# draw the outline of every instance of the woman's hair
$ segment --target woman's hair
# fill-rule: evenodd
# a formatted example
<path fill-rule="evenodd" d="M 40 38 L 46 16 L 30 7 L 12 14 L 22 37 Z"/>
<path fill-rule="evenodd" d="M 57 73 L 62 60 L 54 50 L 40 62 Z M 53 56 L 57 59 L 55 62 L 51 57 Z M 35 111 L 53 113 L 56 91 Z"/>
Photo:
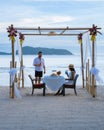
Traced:
<path fill-rule="evenodd" d="M 70 70 L 76 72 L 74 68 L 70 68 Z"/>

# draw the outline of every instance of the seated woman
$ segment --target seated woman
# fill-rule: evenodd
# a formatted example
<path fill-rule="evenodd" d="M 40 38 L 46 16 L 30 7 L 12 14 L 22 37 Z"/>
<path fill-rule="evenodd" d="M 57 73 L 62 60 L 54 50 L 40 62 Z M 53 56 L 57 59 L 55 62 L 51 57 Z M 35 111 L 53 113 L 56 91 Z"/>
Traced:
<path fill-rule="evenodd" d="M 66 74 L 68 78 L 66 80 L 65 84 L 71 84 L 74 79 L 75 75 L 76 72 L 73 64 L 71 64 L 68 66 L 70 73 L 69 71 L 69 74 L 67 70 L 65 73 Z M 63 88 L 59 89 L 55 95 L 59 95 L 62 94 L 62 89 Z M 60 93 L 60 91 L 61 91 L 61 92 Z"/>
<path fill-rule="evenodd" d="M 75 74 L 76 72 L 73 64 L 70 64 L 69 67 L 69 72 L 70 70 L 69 74 L 68 71 L 65 72 L 68 78 L 68 80 L 73 80 L 75 76 Z"/>

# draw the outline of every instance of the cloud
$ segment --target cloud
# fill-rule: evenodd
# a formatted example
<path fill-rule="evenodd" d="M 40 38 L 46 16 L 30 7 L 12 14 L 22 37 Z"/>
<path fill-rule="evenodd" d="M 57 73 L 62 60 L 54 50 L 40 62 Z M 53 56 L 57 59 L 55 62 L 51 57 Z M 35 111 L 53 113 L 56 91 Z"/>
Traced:
<path fill-rule="evenodd" d="M 0 41 L 2 44 L 2 41 L 8 42 L 7 31 L 6 33 L 6 28 L 12 24 L 15 26 L 13 27 L 39 27 L 37 26 L 44 27 L 65 27 L 69 26 L 74 27 L 92 27 L 92 25 L 93 23 L 98 26 L 104 28 L 103 16 L 104 16 L 103 10 L 104 6 L 103 2 L 99 2 L 104 0 L 17 0 L 19 1 L 10 0 L 14 2 L 8 2 L 7 4 L 3 3 L 0 9 L 0 18 L 1 16 L 0 25 L 0 37 L 1 35 Z M 31 39 L 32 38 L 28 39 L 31 40 Z M 43 43 L 43 38 L 42 41 Z M 56 41 L 55 44 L 57 43 Z"/>
<path fill-rule="evenodd" d="M 100 1 L 104 2 L 104 0 L 24 0 L 22 1 L 29 2 L 102 2 Z"/>
<path fill-rule="evenodd" d="M 63 23 L 69 22 L 75 19 L 74 17 L 68 16 L 58 16 L 56 15 L 52 16 L 46 15 L 48 16 L 38 16 L 27 18 L 22 18 L 17 21 L 17 19 L 15 22 L 15 20 L 11 22 L 0 22 L 0 28 L 1 26 L 0 32 L 5 32 L 7 27 L 11 25 L 12 23 L 14 26 L 15 27 L 31 27 L 46 26 L 50 26 L 51 24 L 55 24 L 57 26 L 62 23 L 64 27 L 65 24 Z"/>
<path fill-rule="evenodd" d="M 31 24 L 31 25 L 35 26 L 33 25 L 38 26 L 49 26 L 51 24 L 57 24 L 57 26 L 60 22 L 61 23 L 63 24 L 65 22 L 69 22 L 74 20 L 75 18 L 70 16 L 66 16 L 52 15 L 54 16 L 50 15 L 52 16 L 46 15 L 44 16 L 39 16 L 38 18 L 38 16 L 34 18 L 26 18 L 21 20 L 21 22 L 23 22 L 26 26 Z"/>
<path fill-rule="evenodd" d="M 104 3 L 104 0 L 74 0 L 72 1 L 83 2 L 99 2 L 103 1 Z"/>
<path fill-rule="evenodd" d="M 65 22 L 69 22 L 75 19 L 74 17 L 68 16 L 52 16 L 51 19 L 54 24 L 55 22 L 57 23 L 60 22 L 58 23 L 63 22 L 61 23 Z"/>
<path fill-rule="evenodd" d="M 22 1 L 29 2 L 61 2 L 64 1 L 62 2 L 66 1 L 69 2 L 69 0 L 24 0 Z"/>

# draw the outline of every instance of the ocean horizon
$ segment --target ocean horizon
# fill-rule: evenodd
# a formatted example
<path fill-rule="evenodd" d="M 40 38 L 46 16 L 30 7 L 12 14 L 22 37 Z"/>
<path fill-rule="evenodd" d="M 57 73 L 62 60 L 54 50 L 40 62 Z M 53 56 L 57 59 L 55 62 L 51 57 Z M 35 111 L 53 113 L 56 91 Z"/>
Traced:
<path fill-rule="evenodd" d="M 45 58 L 46 70 L 46 74 L 43 76 L 47 75 L 51 75 L 54 69 L 54 71 L 56 71 L 60 70 L 61 71 L 61 75 L 65 77 L 66 77 L 65 72 L 67 69 L 68 71 L 68 65 L 70 64 L 74 64 L 76 70 L 76 73 L 80 74 L 79 75 L 78 82 L 77 80 L 77 85 L 80 86 L 82 85 L 81 66 L 81 59 L 80 54 L 76 54 L 78 55 L 43 55 L 44 60 Z M 1 54 L 0 59 L 3 62 L 0 62 L 0 86 L 9 86 L 10 78 L 9 72 L 10 70 L 10 62 L 12 57 L 10 56 L 12 55 L 2 55 Z M 34 72 L 33 59 L 38 55 L 25 55 L 23 56 L 24 66 L 25 67 L 24 70 L 25 86 L 31 86 L 31 83 L 29 78 L 28 77 L 29 73 L 30 74 L 33 76 L 34 76 Z M 103 64 L 104 66 L 104 61 L 102 60 L 102 56 L 100 55 L 98 55 L 96 59 L 96 67 L 99 71 L 99 75 L 103 80 L 104 81 L 103 75 L 104 73 Z M 19 61 L 19 58 L 17 54 L 14 61 L 17 61 L 17 67 L 18 69 L 20 65 Z M 90 59 L 90 63 L 91 65 L 91 61 Z"/>

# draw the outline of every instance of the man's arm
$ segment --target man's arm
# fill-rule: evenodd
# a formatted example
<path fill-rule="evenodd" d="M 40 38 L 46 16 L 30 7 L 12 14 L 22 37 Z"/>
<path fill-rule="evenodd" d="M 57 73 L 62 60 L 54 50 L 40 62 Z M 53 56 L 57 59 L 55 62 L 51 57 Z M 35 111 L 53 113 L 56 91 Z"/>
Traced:
<path fill-rule="evenodd" d="M 46 73 L 46 69 L 44 64 L 43 68 L 44 70 L 44 75 Z"/>
<path fill-rule="evenodd" d="M 33 66 L 41 66 L 41 62 L 40 64 L 37 64 L 36 59 L 34 59 L 33 64 Z"/>
<path fill-rule="evenodd" d="M 41 66 L 41 62 L 40 64 L 32 64 L 35 66 Z"/>

